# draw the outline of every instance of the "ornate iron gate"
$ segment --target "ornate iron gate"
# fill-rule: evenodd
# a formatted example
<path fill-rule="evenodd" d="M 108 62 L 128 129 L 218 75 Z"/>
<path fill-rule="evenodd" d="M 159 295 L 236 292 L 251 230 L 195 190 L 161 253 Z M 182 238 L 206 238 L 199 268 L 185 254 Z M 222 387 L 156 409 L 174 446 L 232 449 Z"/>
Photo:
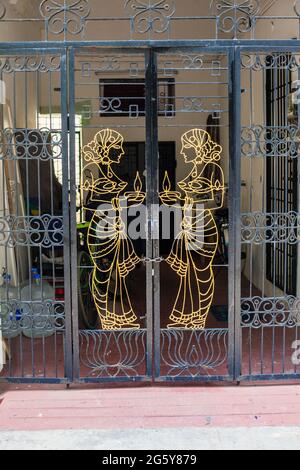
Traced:
<path fill-rule="evenodd" d="M 70 381 L 72 376 L 71 305 L 71 289 L 69 239 L 69 206 L 67 94 L 66 68 L 67 62 L 67 50 L 47 48 L 16 50 L 0 50 L 1 76 L 1 132 L 0 136 L 1 160 L 1 240 L 0 244 L 2 269 L 1 300 L 1 376 L 11 381 L 44 382 Z"/>
<path fill-rule="evenodd" d="M 72 273 L 78 273 L 78 279 L 73 278 L 74 372 L 76 380 L 84 381 L 129 380 L 218 380 L 233 379 L 234 340 L 233 333 L 234 310 L 228 308 L 228 299 L 234 296 L 234 279 L 228 275 L 228 266 L 233 274 L 234 232 L 230 223 L 228 243 L 221 244 L 222 218 L 234 220 L 231 201 L 228 212 L 221 207 L 232 199 L 231 189 L 225 185 L 221 159 L 223 155 L 219 144 L 222 132 L 229 148 L 230 100 L 232 103 L 232 70 L 229 65 L 232 57 L 228 49 L 172 48 L 149 49 L 144 52 L 138 49 L 121 50 L 79 47 L 70 51 L 70 111 L 72 194 L 71 220 L 73 237 Z M 168 174 L 162 143 L 167 140 L 174 141 L 178 154 L 180 142 L 191 138 L 197 138 L 196 146 L 206 147 L 205 169 L 210 185 L 201 197 L 202 191 L 192 205 L 197 214 L 190 225 L 200 225 L 195 232 L 198 244 L 189 251 L 196 252 L 196 259 L 192 258 L 184 276 L 178 271 L 179 282 L 172 273 L 172 264 L 185 263 L 184 259 L 172 262 L 173 240 L 181 233 L 184 222 L 189 216 L 187 207 L 171 207 L 167 214 L 165 208 L 176 193 L 175 178 Z M 101 322 L 90 326 L 77 321 L 83 308 L 76 295 L 79 279 L 89 279 L 90 293 L 94 302 L 93 308 Z M 147 226 L 135 241 L 130 239 L 130 224 L 123 227 L 123 215 L 128 216 L 129 203 L 134 206 L 145 204 L 141 225 Z M 89 219 L 89 227 L 80 248 L 75 241 L 76 222 L 75 203 L 79 184 L 81 188 L 83 213 L 81 223 Z M 76 170 L 74 161 L 76 131 L 85 135 L 82 155 L 81 182 L 76 184 Z M 138 164 L 126 154 L 126 143 L 134 140 L 145 141 L 146 153 Z M 215 315 L 206 329 L 205 325 L 214 297 L 214 287 L 220 277 L 222 285 L 221 298 L 214 308 Z M 185 297 L 190 283 L 195 283 L 195 290 L 180 313 L 172 312 L 172 303 Z M 203 205 L 210 190 L 216 202 L 206 212 Z M 165 285 L 178 285 L 167 298 L 160 295 Z M 110 212 L 107 223 L 110 238 L 101 226 L 105 210 Z M 192 320 L 172 325 L 168 317 L 176 323 L 176 316 L 191 316 Z M 76 111 L 84 108 L 82 122 L 76 126 Z M 201 269 L 201 253 L 206 257 L 210 251 L 206 269 Z M 176 210 L 180 220 L 176 227 L 169 217 Z M 82 256 L 77 253 L 84 249 L 87 263 L 81 264 Z M 197 269 L 203 272 L 198 280 L 192 277 Z M 184 311 L 197 303 L 199 307 L 193 312 Z M 126 199 L 123 209 L 117 207 L 122 197 Z M 211 80 L 209 96 L 205 96 L 205 88 Z M 218 227 L 213 214 L 214 210 L 219 213 Z M 132 178 L 121 178 L 125 169 Z M 184 279 L 184 287 L 180 293 L 180 278 Z M 115 148 L 116 156 L 109 158 L 110 152 Z M 186 171 L 182 164 L 181 173 Z M 190 237 L 188 228 L 185 232 Z"/>
<path fill-rule="evenodd" d="M 150 382 L 300 379 L 299 294 L 299 98 L 300 40 L 268 40 L 277 24 L 299 25 L 299 2 L 288 2 L 289 15 L 265 15 L 275 2 L 177 2 L 141 2 L 120 0 L 122 14 L 115 17 L 98 12 L 101 3 L 91 0 L 37 0 L 40 14 L 25 12 L 23 5 L 0 7 L 0 21 L 7 32 L 24 17 L 34 31 L 28 42 L 0 43 L 0 253 L 2 276 L 0 287 L 0 379 L 16 382 Z M 40 41 L 40 25 L 44 28 L 45 42 Z M 183 9 L 187 4 L 192 12 L 188 17 Z M 21 19 L 12 17 L 18 9 Z"/>
<path fill-rule="evenodd" d="M 248 187 L 247 196 L 242 194 L 241 225 L 241 236 L 242 250 L 249 260 L 243 272 L 247 280 L 242 288 L 241 301 L 241 328 L 240 332 L 241 366 L 241 379 L 258 380 L 288 378 L 299 378 L 299 363 L 297 350 L 299 349 L 299 173 L 299 142 L 297 137 L 299 130 L 299 50 L 295 47 L 275 47 L 271 44 L 264 48 L 241 49 L 241 87 L 243 91 L 241 105 L 242 114 L 241 151 L 241 177 L 244 182 L 244 188 Z M 258 111 L 257 99 L 262 105 Z"/>

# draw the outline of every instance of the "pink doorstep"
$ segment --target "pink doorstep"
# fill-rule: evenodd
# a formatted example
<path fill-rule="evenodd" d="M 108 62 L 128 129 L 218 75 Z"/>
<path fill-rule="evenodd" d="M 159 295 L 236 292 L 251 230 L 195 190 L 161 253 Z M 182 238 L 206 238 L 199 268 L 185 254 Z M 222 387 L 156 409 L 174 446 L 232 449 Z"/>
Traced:
<path fill-rule="evenodd" d="M 188 427 L 291 426 L 300 425 L 300 385 L 284 385 L 283 386 L 219 387 L 177 387 L 171 388 L 161 387 L 76 390 L 54 390 L 10 391 L 0 394 L 0 431 L 17 430 L 84 429 L 112 429 L 139 428 Z"/>

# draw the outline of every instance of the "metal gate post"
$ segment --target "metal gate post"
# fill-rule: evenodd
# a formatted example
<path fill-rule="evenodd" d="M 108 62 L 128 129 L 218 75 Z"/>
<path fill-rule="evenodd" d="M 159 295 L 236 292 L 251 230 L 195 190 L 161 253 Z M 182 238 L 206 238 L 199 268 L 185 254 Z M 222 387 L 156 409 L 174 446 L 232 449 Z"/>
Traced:
<path fill-rule="evenodd" d="M 240 47 L 235 47 L 230 50 L 229 57 L 229 90 L 230 128 L 229 133 L 230 137 L 229 174 L 229 226 L 230 233 L 229 256 L 229 355 L 228 359 L 229 363 L 229 373 L 236 381 L 241 373 L 241 265 L 241 159 L 241 60 Z"/>
<path fill-rule="evenodd" d="M 70 242 L 71 264 L 71 277 L 72 283 L 71 298 L 73 337 L 73 380 L 79 380 L 79 336 L 78 313 L 78 286 L 77 251 L 77 237 L 76 214 L 76 172 L 75 149 L 75 53 L 74 48 L 69 48 L 69 104 L 68 113 L 69 127 L 70 167 Z"/>
<path fill-rule="evenodd" d="M 71 270 L 70 247 L 70 236 L 69 238 L 70 228 L 69 197 L 69 193 L 68 189 L 69 185 L 69 153 L 68 130 L 68 85 L 67 49 L 63 50 L 61 58 L 61 111 L 62 133 L 62 140 L 63 144 L 62 148 L 63 156 L 63 208 L 64 232 L 64 245 L 65 249 L 64 258 L 64 267 L 65 279 L 64 283 L 65 297 L 65 326 L 66 330 L 65 363 L 65 372 L 68 382 L 72 381 L 73 374 L 72 355 L 72 323 L 71 314 L 72 310 L 71 301 L 71 290 L 72 286 L 71 281 Z"/>
<path fill-rule="evenodd" d="M 155 239 L 158 235 L 159 222 L 158 181 L 158 126 L 157 103 L 157 60 L 156 53 L 151 49 L 146 50 L 146 160 L 147 182 L 147 257 L 153 259 L 159 257 L 159 239 Z M 160 305 L 159 267 L 158 263 L 147 263 L 147 333 L 148 337 L 147 344 L 147 375 L 154 377 L 159 377 L 160 373 Z M 150 361 L 150 354 L 152 357 Z"/>

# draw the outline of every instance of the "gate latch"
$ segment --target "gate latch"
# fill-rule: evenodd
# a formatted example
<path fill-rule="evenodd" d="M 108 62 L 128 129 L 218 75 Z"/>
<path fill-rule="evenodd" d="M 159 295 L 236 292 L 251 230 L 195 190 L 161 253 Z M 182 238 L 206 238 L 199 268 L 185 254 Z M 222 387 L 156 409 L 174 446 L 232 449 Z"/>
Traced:
<path fill-rule="evenodd" d="M 146 263 L 159 263 L 164 261 L 164 258 L 160 257 L 154 258 L 144 257 L 140 260 Z"/>

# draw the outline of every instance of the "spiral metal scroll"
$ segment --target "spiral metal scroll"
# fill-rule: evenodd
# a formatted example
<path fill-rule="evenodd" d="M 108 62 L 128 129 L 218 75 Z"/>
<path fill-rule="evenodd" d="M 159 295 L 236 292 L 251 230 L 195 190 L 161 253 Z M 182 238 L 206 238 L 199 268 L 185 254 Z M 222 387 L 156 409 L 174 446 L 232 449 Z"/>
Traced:
<path fill-rule="evenodd" d="M 175 14 L 176 8 L 174 0 L 125 0 L 125 7 L 131 11 L 131 26 L 132 32 L 136 32 L 140 34 L 144 34 L 150 32 L 156 33 L 158 34 L 167 32 L 169 30 L 171 18 Z"/>
<path fill-rule="evenodd" d="M 48 28 L 51 33 L 55 34 L 68 33 L 74 35 L 80 34 L 85 30 L 86 20 L 90 14 L 90 9 L 88 0 L 43 0 L 40 6 L 40 11 L 42 16 L 45 20 Z"/>
<path fill-rule="evenodd" d="M 44 213 L 42 216 L 10 216 L 0 217 L 0 246 L 14 247 L 17 246 L 37 246 L 45 248 L 49 248 L 57 246 L 63 246 L 64 242 L 64 232 L 63 217 L 57 216 L 52 216 Z"/>
<path fill-rule="evenodd" d="M 216 0 L 216 9 L 218 29 L 225 33 L 234 33 L 235 37 L 236 37 L 238 33 L 245 33 L 251 31 L 255 23 L 255 17 L 258 13 L 260 8 L 260 0 Z"/>
<path fill-rule="evenodd" d="M 6 56 L 0 57 L 0 72 L 6 73 L 21 72 L 38 72 L 45 73 L 59 71 L 61 67 L 61 56 L 37 55 L 32 55 L 30 56 Z"/>

